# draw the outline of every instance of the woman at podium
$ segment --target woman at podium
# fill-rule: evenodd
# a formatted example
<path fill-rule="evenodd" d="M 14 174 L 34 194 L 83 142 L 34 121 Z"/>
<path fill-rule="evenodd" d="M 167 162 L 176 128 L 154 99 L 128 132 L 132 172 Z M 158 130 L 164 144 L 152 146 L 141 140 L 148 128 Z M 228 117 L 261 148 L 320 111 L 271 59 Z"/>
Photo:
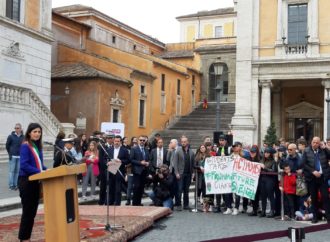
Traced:
<path fill-rule="evenodd" d="M 39 173 L 47 169 L 43 164 L 42 143 L 42 127 L 37 123 L 30 123 L 27 129 L 25 136 L 25 140 L 20 149 L 20 168 L 18 182 L 19 192 L 20 198 L 21 196 L 22 212 L 21 221 L 20 225 L 18 238 L 22 241 L 30 241 L 30 239 L 34 223 L 34 219 L 36 215 L 38 207 L 39 202 L 40 190 L 40 185 L 39 181 L 29 181 L 29 176 L 34 174 Z"/>

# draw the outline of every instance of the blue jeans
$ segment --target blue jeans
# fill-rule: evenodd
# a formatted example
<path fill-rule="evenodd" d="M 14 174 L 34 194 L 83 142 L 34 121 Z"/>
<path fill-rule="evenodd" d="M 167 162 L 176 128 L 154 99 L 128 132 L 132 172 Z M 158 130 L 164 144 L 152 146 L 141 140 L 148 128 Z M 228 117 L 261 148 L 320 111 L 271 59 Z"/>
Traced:
<path fill-rule="evenodd" d="M 128 175 L 127 178 L 127 200 L 130 201 L 131 201 L 133 188 L 133 175 Z"/>
<path fill-rule="evenodd" d="M 172 209 L 173 205 L 173 201 L 172 198 L 169 198 L 163 201 L 163 207 L 166 207 Z M 148 193 L 149 198 L 154 202 L 156 201 L 154 201 L 155 199 L 155 193 L 152 191 Z"/>
<path fill-rule="evenodd" d="M 13 188 L 17 187 L 18 177 L 20 166 L 20 160 L 21 159 L 12 157 L 9 161 L 9 175 L 8 182 L 9 188 Z"/>

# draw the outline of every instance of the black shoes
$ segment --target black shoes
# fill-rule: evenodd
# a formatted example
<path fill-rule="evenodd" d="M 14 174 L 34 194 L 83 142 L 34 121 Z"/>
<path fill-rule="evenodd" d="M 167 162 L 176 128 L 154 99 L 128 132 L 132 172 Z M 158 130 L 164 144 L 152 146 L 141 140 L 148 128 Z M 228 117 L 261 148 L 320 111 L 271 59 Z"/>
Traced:
<path fill-rule="evenodd" d="M 249 212 L 248 216 L 257 216 L 257 214 L 258 216 L 257 211 L 254 211 L 250 213 Z"/>
<path fill-rule="evenodd" d="M 220 205 L 219 207 L 215 207 L 213 211 L 215 213 L 221 213 L 221 210 Z"/>
<path fill-rule="evenodd" d="M 265 211 L 262 211 L 259 215 L 260 219 L 262 217 L 266 217 L 266 215 Z"/>
<path fill-rule="evenodd" d="M 317 218 L 313 218 L 311 222 L 313 224 L 314 224 L 318 223 L 318 219 Z M 329 222 L 329 221 L 328 220 L 328 222 Z"/>
<path fill-rule="evenodd" d="M 269 211 L 271 212 L 267 215 L 267 218 L 274 218 L 275 217 L 275 213 L 273 211 Z"/>
<path fill-rule="evenodd" d="M 126 200 L 128 201 L 124 204 L 127 206 L 131 205 L 131 204 L 130 200 Z"/>

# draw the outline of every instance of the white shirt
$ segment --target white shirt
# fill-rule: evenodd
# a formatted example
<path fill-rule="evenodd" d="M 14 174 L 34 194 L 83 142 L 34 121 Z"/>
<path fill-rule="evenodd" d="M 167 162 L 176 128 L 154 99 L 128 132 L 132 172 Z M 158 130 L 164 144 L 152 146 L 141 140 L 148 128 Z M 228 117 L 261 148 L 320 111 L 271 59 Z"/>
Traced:
<path fill-rule="evenodd" d="M 163 163 L 163 148 L 158 148 L 157 146 L 157 167 L 160 167 Z"/>
<path fill-rule="evenodd" d="M 115 146 L 114 148 L 114 157 L 112 158 L 117 159 L 118 158 L 119 150 L 120 152 L 120 147 L 116 148 Z"/>

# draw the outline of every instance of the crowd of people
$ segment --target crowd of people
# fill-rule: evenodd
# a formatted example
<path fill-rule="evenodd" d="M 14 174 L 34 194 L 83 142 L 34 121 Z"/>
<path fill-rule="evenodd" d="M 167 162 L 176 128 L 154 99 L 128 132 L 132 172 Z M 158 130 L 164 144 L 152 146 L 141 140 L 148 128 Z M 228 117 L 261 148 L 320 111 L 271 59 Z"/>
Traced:
<path fill-rule="evenodd" d="M 86 194 L 87 184 L 91 185 L 91 196 L 95 197 L 95 184 L 98 179 L 100 188 L 99 204 L 121 205 L 122 191 L 127 195 L 126 205 L 141 206 L 141 202 L 147 186 L 152 190 L 147 193 L 155 206 L 165 206 L 175 210 L 190 209 L 189 194 L 191 182 L 196 181 L 198 202 L 202 207 L 204 212 L 211 211 L 234 215 L 247 212 L 249 204 L 252 208 L 251 216 L 267 217 L 272 218 L 281 215 L 281 207 L 282 205 L 287 219 L 308 219 L 315 223 L 320 219 L 324 218 L 329 220 L 330 216 L 329 190 L 330 182 L 330 140 L 323 142 L 318 137 L 314 137 L 309 144 L 303 137 L 292 143 L 287 142 L 282 138 L 276 144 L 264 145 L 260 149 L 257 145 L 247 146 L 238 141 L 229 146 L 225 135 L 220 135 L 218 142 L 213 144 L 207 136 L 195 152 L 190 146 L 188 137 L 183 135 L 180 140 L 172 139 L 166 148 L 160 134 L 157 133 L 151 143 L 147 136 L 132 137 L 129 145 L 128 138 L 95 132 L 92 140 L 88 143 L 84 134 L 75 140 L 75 145 L 66 145 L 74 140 L 62 140 L 65 150 L 72 150 L 71 156 L 87 164 L 87 173 L 83 175 L 83 199 L 87 199 Z M 224 156 L 241 157 L 251 161 L 260 163 L 262 169 L 259 179 L 255 199 L 250 201 L 246 198 L 233 194 L 206 194 L 206 187 L 204 177 L 204 166 L 206 158 L 212 156 Z M 109 181 L 106 181 L 108 162 L 120 162 L 119 172 L 115 174 L 109 173 Z M 70 157 L 56 161 L 56 154 L 54 164 L 65 164 L 72 161 Z M 107 183 L 110 196 L 106 197 Z M 284 204 L 280 203 L 282 195 L 284 199 Z M 269 203 L 269 213 L 265 213 Z M 92 150 L 96 151 L 91 155 Z"/>
<path fill-rule="evenodd" d="M 53 167 L 78 163 L 85 163 L 88 170 L 77 179 L 82 180 L 82 200 L 87 200 L 89 196 L 98 200 L 98 205 L 121 205 L 122 192 L 126 193 L 127 200 L 125 205 L 142 206 L 142 198 L 144 194 L 150 197 L 153 205 L 167 207 L 177 211 L 190 209 L 189 193 L 192 181 L 196 181 L 198 202 L 202 205 L 204 212 L 214 211 L 228 215 L 235 215 L 248 212 L 248 206 L 253 207 L 250 216 L 268 217 L 280 216 L 283 208 L 287 219 L 308 220 L 315 224 L 321 219 L 325 219 L 330 224 L 330 203 L 329 198 L 330 176 L 330 138 L 325 142 L 321 141 L 319 137 L 314 137 L 309 143 L 302 137 L 295 143 L 289 143 L 282 139 L 274 144 L 265 144 L 261 147 L 245 145 L 238 141 L 229 146 L 226 135 L 220 135 L 217 143 L 212 143 L 210 138 L 206 137 L 195 152 L 190 145 L 188 137 L 183 135 L 179 141 L 173 138 L 166 147 L 160 134 L 156 134 L 151 142 L 147 136 L 132 137 L 129 142 L 128 138 L 96 131 L 88 140 L 85 133 L 79 136 L 71 135 L 67 138 L 63 132 L 59 133 L 55 141 L 54 160 Z M 19 238 L 23 240 L 30 237 L 37 206 L 39 198 L 39 183 L 27 181 L 29 176 L 47 169 L 44 165 L 42 153 L 42 129 L 39 124 L 31 123 L 24 136 L 20 123 L 15 125 L 15 131 L 9 135 L 6 146 L 9 156 L 9 189 L 14 190 L 18 188 L 22 199 L 23 211 Z M 253 162 L 261 163 L 261 171 L 255 198 L 251 201 L 244 197 L 233 194 L 207 194 L 204 173 L 205 160 L 212 156 L 224 156 L 241 157 Z M 112 164 L 118 164 L 118 172 L 107 172 Z M 100 188 L 99 197 L 95 192 L 97 184 Z M 269 202 L 269 211 L 266 215 L 266 209 Z M 90 193 L 86 192 L 90 184 Z M 284 204 L 280 203 L 283 195 Z M 27 193 L 31 188 L 33 193 Z M 146 187 L 150 188 L 147 193 Z"/>

